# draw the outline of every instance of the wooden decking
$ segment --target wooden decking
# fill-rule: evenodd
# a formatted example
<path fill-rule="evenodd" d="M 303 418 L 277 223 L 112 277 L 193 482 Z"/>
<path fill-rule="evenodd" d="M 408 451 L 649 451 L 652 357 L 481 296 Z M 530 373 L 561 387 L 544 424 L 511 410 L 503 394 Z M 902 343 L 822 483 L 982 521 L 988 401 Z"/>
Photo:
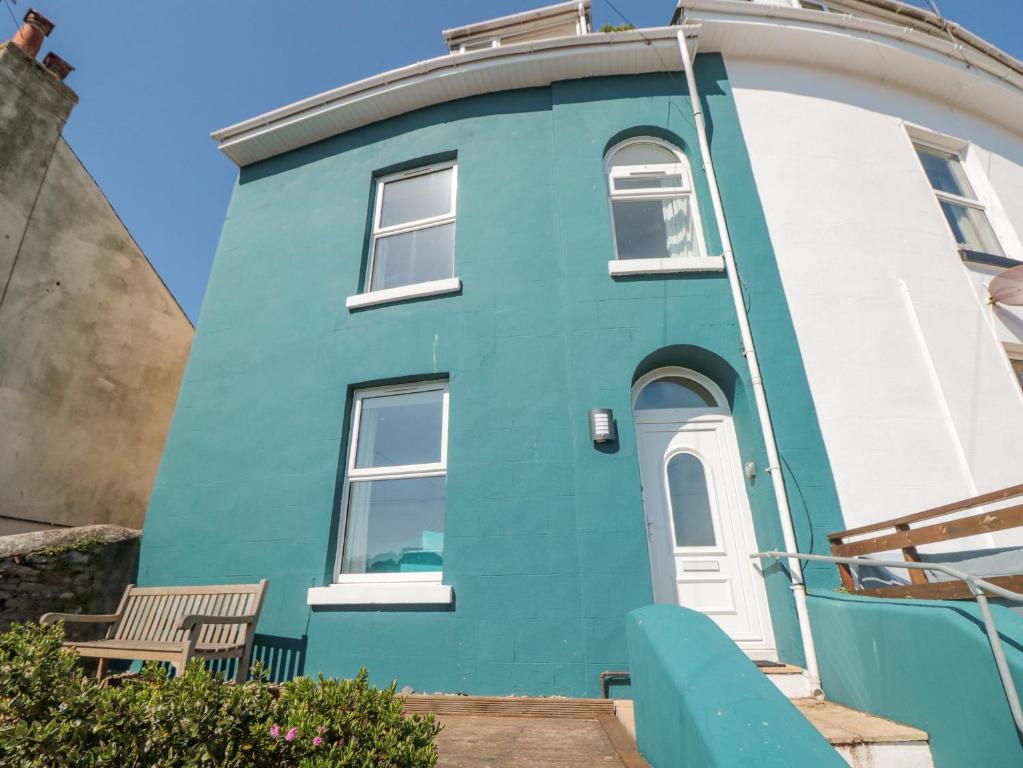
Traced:
<path fill-rule="evenodd" d="M 437 695 L 411 695 L 406 700 L 407 711 L 433 712 L 445 727 L 438 738 L 440 768 L 530 768 L 541 765 L 553 768 L 591 768 L 596 765 L 611 768 L 650 768 L 636 748 L 631 702 L 615 702 L 611 700 Z M 887 749 L 891 753 L 877 765 L 932 766 L 926 732 L 830 702 L 817 702 L 811 699 L 795 699 L 792 703 L 852 766 L 875 765 L 871 748 Z"/>
<path fill-rule="evenodd" d="M 413 695 L 406 700 L 407 711 L 434 712 L 445 727 L 438 738 L 439 768 L 532 768 L 537 765 L 552 768 L 592 768 L 597 765 L 612 768 L 649 768 L 639 753 L 634 740 L 614 714 L 614 701 L 597 699 L 439 696 Z"/>

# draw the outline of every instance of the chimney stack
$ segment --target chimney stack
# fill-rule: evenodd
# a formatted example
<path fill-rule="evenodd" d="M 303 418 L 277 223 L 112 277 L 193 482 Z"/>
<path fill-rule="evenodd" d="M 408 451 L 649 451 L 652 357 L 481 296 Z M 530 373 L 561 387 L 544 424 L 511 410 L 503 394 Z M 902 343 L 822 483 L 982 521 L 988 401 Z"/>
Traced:
<path fill-rule="evenodd" d="M 36 57 L 43 43 L 45 37 L 49 35 L 55 24 L 31 7 L 26 13 L 23 19 L 24 23 L 11 41 L 32 58 Z"/>
<path fill-rule="evenodd" d="M 42 62 L 43 66 L 56 75 L 62 82 L 75 68 L 59 56 L 51 51 L 46 54 Z"/>

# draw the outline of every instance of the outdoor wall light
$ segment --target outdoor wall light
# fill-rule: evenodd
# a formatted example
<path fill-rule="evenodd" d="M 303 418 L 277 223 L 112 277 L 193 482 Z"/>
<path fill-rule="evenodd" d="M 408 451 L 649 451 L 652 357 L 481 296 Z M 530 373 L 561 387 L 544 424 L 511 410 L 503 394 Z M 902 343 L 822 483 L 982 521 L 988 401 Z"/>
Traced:
<path fill-rule="evenodd" d="M 589 412 L 589 419 L 591 439 L 596 443 L 603 443 L 617 440 L 617 432 L 612 409 L 591 409 Z"/>

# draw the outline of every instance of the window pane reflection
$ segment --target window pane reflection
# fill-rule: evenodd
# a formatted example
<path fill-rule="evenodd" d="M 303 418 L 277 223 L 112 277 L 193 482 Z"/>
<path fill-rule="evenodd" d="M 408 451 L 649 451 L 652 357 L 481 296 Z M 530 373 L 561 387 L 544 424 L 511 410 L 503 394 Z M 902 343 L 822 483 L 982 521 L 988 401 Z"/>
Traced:
<path fill-rule="evenodd" d="M 447 214 L 452 211 L 452 169 L 448 168 L 443 170 L 388 182 L 383 185 L 383 196 L 380 219 L 380 227 L 386 227 Z"/>
<path fill-rule="evenodd" d="M 1003 252 L 991 227 L 984 213 L 980 210 L 946 201 L 941 201 L 941 207 L 956 239 L 957 243 L 968 250 L 1001 256 Z"/>
<path fill-rule="evenodd" d="M 664 200 L 614 200 L 612 204 L 618 259 L 657 258 L 667 258 L 698 255 L 696 245 L 688 195 Z"/>
<path fill-rule="evenodd" d="M 353 482 L 350 487 L 342 563 L 342 573 L 397 573 L 438 572 L 442 570 L 443 558 L 445 492 L 446 477 L 433 477 Z"/>
<path fill-rule="evenodd" d="M 454 275 L 454 223 L 446 224 L 378 238 L 375 247 L 371 290 L 377 290 L 449 278 Z"/>
<path fill-rule="evenodd" d="M 436 463 L 441 461 L 443 410 L 443 391 L 435 390 L 366 398 L 362 402 L 355 467 L 360 468 L 396 466 Z"/>
<path fill-rule="evenodd" d="M 683 408 L 695 408 L 716 407 L 717 403 L 709 391 L 694 381 L 677 377 L 668 377 L 656 380 L 645 386 L 636 399 L 634 410 L 641 410 Z"/>

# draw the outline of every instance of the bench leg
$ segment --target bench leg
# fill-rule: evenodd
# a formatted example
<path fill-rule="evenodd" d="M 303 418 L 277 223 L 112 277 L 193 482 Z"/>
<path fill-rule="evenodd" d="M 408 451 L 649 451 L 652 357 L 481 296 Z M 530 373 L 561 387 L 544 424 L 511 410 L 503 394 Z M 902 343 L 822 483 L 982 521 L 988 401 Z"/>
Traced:
<path fill-rule="evenodd" d="M 97 668 L 96 677 L 97 681 L 102 679 L 106 670 L 107 663 L 108 659 L 100 657 L 97 661 Z"/>
<path fill-rule="evenodd" d="M 178 678 L 182 677 L 186 669 L 188 660 L 188 654 L 184 653 L 177 662 L 172 662 L 172 666 L 175 671 L 175 677 Z"/>
<path fill-rule="evenodd" d="M 248 678 L 249 668 L 251 661 L 251 647 L 247 644 L 242 655 L 238 660 L 236 669 L 235 680 L 237 684 L 244 684 Z"/>

